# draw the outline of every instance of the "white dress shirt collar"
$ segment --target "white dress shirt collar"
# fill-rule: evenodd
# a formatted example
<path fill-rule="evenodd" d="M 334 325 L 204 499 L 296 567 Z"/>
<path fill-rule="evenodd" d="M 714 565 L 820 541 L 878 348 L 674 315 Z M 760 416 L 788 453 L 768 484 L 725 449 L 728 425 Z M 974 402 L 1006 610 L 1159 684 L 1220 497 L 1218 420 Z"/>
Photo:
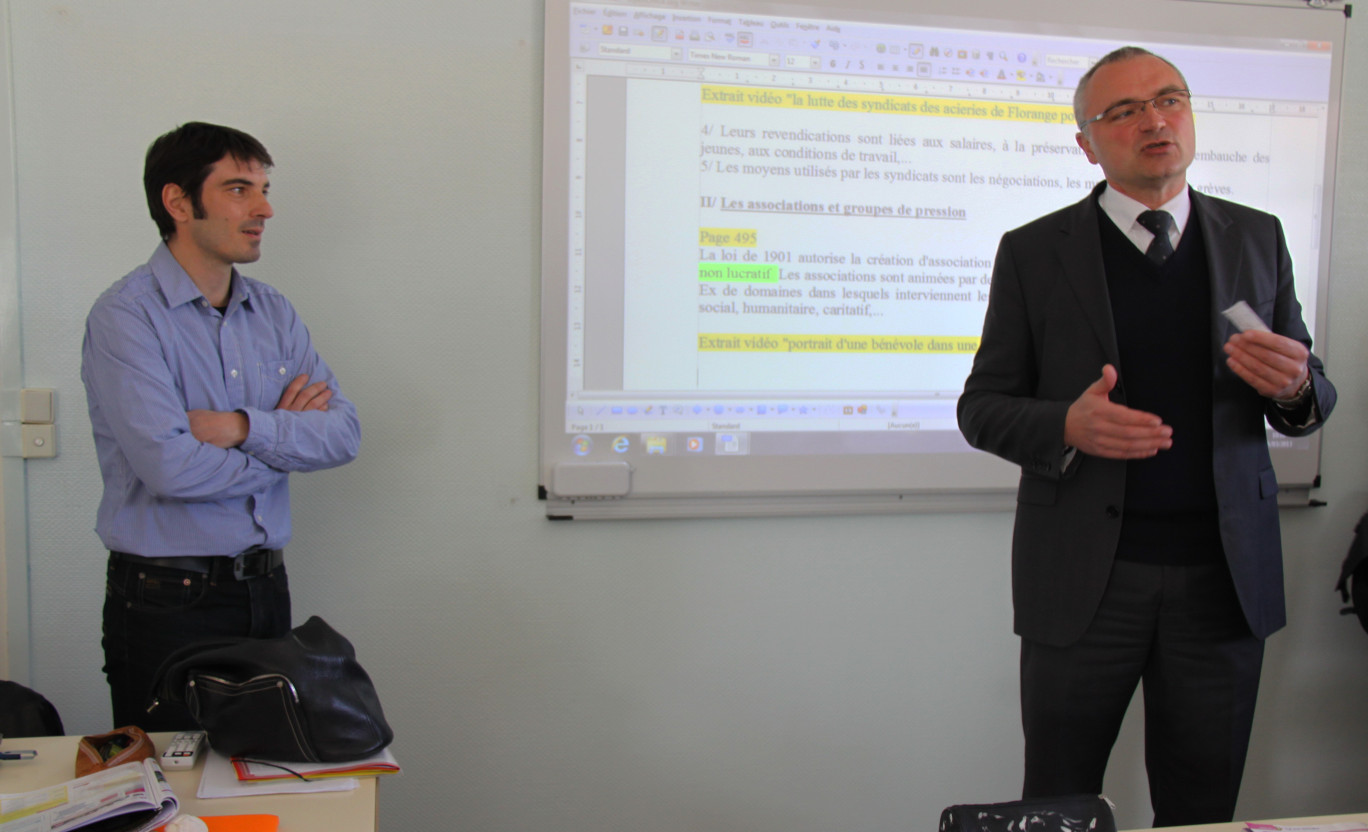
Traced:
<path fill-rule="evenodd" d="M 1149 209 L 1146 205 L 1108 186 L 1098 197 L 1099 206 L 1115 224 L 1143 253 L 1147 248 L 1155 235 L 1136 221 L 1139 214 Z M 1176 250 L 1191 213 L 1190 193 L 1186 187 L 1176 197 L 1159 207 L 1173 216 L 1174 222 L 1170 229 L 1170 242 Z"/>

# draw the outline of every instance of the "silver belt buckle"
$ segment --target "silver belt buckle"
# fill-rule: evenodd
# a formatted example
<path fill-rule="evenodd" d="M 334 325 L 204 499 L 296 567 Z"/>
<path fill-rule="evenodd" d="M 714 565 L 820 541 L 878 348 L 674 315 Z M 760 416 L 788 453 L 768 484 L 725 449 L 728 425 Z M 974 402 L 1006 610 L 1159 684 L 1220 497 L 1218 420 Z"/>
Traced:
<path fill-rule="evenodd" d="M 240 581 L 247 579 L 249 577 L 256 577 L 266 572 L 260 570 L 255 574 L 250 576 L 246 575 L 248 559 L 255 557 L 269 557 L 266 552 L 258 548 L 253 548 L 233 557 L 233 573 L 235 580 Z"/>

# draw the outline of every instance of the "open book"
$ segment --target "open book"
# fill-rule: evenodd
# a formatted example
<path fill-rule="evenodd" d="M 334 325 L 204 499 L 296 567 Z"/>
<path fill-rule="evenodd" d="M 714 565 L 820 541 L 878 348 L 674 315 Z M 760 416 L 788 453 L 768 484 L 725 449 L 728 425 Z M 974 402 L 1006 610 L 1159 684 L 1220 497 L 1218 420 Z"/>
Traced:
<path fill-rule="evenodd" d="M 0 795 L 0 832 L 66 832 L 70 830 L 85 830 L 89 832 L 148 832 L 170 821 L 179 812 L 179 801 L 169 787 L 160 768 L 152 758 L 135 763 L 128 763 L 59 784 L 22 793 Z"/>

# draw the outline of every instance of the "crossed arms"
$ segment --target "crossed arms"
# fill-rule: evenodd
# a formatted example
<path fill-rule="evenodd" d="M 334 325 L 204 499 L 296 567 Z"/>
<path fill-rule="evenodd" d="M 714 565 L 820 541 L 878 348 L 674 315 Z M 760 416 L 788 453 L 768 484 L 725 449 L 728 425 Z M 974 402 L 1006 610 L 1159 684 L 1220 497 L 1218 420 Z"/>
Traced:
<path fill-rule="evenodd" d="M 168 308 L 147 302 L 145 297 L 104 297 L 90 314 L 83 351 L 82 374 L 90 399 L 91 417 L 102 465 L 126 468 L 152 494 L 161 499 L 191 502 L 223 500 L 263 493 L 293 471 L 320 470 L 349 462 L 359 451 L 360 429 L 355 407 L 341 393 L 332 372 L 314 349 L 307 329 L 282 296 L 259 293 L 254 299 L 268 314 L 269 328 L 223 335 L 222 357 L 217 344 L 205 337 L 199 311 L 187 305 Z M 269 388 L 276 378 L 291 379 L 278 396 Z M 225 368 L 231 362 L 241 375 Z"/>

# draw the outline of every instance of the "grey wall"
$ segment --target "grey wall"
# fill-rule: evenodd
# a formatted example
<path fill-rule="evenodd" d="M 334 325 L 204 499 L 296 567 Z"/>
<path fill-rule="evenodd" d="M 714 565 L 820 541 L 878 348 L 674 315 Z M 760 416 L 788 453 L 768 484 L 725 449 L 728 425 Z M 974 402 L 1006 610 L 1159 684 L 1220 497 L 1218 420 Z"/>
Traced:
<path fill-rule="evenodd" d="M 191 118 L 230 123 L 260 136 L 278 161 L 264 259 L 248 270 L 293 298 L 364 420 L 362 458 L 346 468 L 295 478 L 296 539 L 288 551 L 298 618 L 319 613 L 351 637 L 381 691 L 406 773 L 381 785 L 383 828 L 491 830 L 882 830 L 931 828 L 946 803 L 1015 797 L 1022 771 L 1008 585 L 1009 514 L 550 524 L 536 499 L 541 5 L 535 2 L 180 0 L 9 0 L 7 59 L 13 72 L 19 286 L 24 336 L 25 383 L 59 390 L 59 459 L 27 464 L 34 685 L 55 700 L 72 733 L 109 728 L 98 638 L 104 552 L 92 530 L 99 486 L 78 372 L 82 319 L 97 292 L 147 257 L 157 240 L 140 195 L 141 156 L 153 136 Z M 1240 814 L 1251 818 L 1366 809 L 1368 635 L 1338 615 L 1332 586 L 1354 522 L 1368 504 L 1364 309 L 1368 308 L 1368 166 L 1355 151 L 1368 124 L 1368 49 L 1353 37 L 1347 67 L 1344 157 L 1340 171 L 1327 363 L 1342 397 L 1328 429 L 1322 509 L 1285 512 L 1291 626 L 1272 640 Z M 1149 821 L 1136 723 L 1125 730 L 1108 785 L 1125 827 Z"/>

